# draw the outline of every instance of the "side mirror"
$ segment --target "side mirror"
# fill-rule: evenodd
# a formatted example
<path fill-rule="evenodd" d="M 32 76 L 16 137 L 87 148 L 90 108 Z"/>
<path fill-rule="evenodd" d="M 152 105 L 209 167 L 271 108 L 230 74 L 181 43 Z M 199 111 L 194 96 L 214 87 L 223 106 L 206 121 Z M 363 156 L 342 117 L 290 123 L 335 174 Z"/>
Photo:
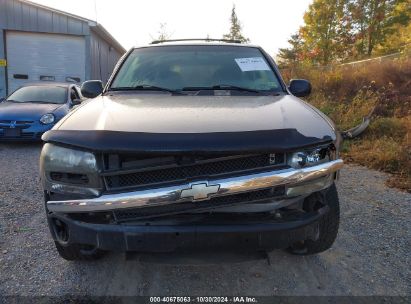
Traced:
<path fill-rule="evenodd" d="M 6 100 L 6 98 L 2 97 L 0 97 L 0 103 Z"/>
<path fill-rule="evenodd" d="M 292 79 L 290 82 L 289 89 L 291 93 L 295 96 L 299 97 L 303 97 L 308 96 L 311 92 L 311 85 L 309 81 L 302 79 Z"/>
<path fill-rule="evenodd" d="M 89 80 L 91 81 L 86 81 L 82 84 L 81 89 L 81 93 L 84 97 L 89 98 L 94 98 L 101 94 L 103 91 L 103 85 L 101 81 L 99 80 Z"/>
<path fill-rule="evenodd" d="M 74 106 L 79 105 L 81 104 L 82 100 L 78 99 L 73 99 L 72 102 L 73 107 Z"/>

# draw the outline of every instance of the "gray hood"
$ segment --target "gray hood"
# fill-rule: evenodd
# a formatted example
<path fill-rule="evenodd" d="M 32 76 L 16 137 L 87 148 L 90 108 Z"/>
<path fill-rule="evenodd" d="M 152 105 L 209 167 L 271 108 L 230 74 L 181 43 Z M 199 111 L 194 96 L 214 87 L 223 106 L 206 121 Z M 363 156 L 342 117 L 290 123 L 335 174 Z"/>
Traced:
<path fill-rule="evenodd" d="M 306 136 L 322 137 L 326 136 L 335 137 L 334 131 L 327 120 L 317 111 L 299 99 L 291 95 L 273 96 L 173 96 L 166 94 L 121 94 L 112 96 L 100 96 L 76 110 L 67 118 L 57 125 L 54 129 L 63 130 L 96 130 L 130 132 L 157 133 L 194 133 L 235 132 L 294 128 Z"/>
<path fill-rule="evenodd" d="M 299 99 L 290 95 L 270 96 L 173 96 L 167 94 L 116 93 L 108 96 L 101 96 L 81 106 L 70 114 L 43 136 L 43 140 L 50 142 L 61 143 L 99 151 L 160 152 L 180 152 L 229 151 L 238 152 L 287 150 L 329 142 L 336 141 L 337 135 L 331 122 L 317 110 Z"/>

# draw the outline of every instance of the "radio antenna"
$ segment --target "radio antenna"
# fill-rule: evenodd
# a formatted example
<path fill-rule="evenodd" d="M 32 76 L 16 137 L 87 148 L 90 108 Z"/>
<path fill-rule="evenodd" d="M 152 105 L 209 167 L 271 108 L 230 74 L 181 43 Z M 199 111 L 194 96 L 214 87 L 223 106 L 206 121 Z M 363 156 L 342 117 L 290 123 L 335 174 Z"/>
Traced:
<path fill-rule="evenodd" d="M 97 9 L 97 5 L 96 1 L 98 0 L 94 0 L 94 4 L 95 14 L 95 20 L 98 24 L 98 18 Z"/>

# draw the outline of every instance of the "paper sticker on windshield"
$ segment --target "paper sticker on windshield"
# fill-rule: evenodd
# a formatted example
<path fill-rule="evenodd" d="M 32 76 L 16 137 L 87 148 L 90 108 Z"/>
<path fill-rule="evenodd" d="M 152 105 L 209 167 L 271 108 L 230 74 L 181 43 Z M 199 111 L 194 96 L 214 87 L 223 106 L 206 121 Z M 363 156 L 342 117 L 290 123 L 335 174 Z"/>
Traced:
<path fill-rule="evenodd" d="M 267 64 L 262 57 L 252 57 L 250 58 L 236 58 L 235 60 L 238 65 L 243 72 L 249 71 L 253 71 L 270 70 L 270 68 Z"/>

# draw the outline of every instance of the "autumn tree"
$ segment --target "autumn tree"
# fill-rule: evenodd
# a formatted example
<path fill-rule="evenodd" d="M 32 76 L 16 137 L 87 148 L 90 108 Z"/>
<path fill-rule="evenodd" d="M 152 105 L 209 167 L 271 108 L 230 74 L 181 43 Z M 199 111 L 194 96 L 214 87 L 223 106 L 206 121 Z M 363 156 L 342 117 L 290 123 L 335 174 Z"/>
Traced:
<path fill-rule="evenodd" d="M 384 44 L 386 38 L 394 33 L 397 29 L 407 25 L 409 21 L 410 0 L 350 0 L 350 11 L 352 15 L 356 39 L 356 49 L 359 55 L 371 56 L 376 46 Z"/>
<path fill-rule="evenodd" d="M 388 36 L 387 36 L 384 43 L 376 46 L 375 53 L 381 55 L 392 53 L 400 51 L 406 51 L 411 52 L 411 22 L 407 26 L 403 26 L 397 25 L 394 32 Z"/>
<path fill-rule="evenodd" d="M 291 47 L 287 48 L 280 48 L 277 56 L 279 59 L 279 63 L 287 65 L 292 65 L 303 60 L 304 60 L 304 43 L 298 31 L 297 33 L 293 34 L 289 40 L 288 41 Z"/>
<path fill-rule="evenodd" d="M 325 65 L 332 63 L 367 57 L 377 54 L 381 55 L 401 50 L 409 47 L 411 40 L 411 0 L 313 0 L 304 16 L 304 25 L 300 27 L 298 36 L 293 35 L 289 41 L 290 48 L 280 49 L 279 58 L 289 62 L 297 60 Z"/>
<path fill-rule="evenodd" d="M 350 53 L 347 44 L 351 39 L 350 30 L 351 32 L 351 23 L 346 13 L 347 9 L 348 0 L 314 0 L 305 14 L 304 19 L 305 24 L 300 30 L 306 49 L 310 51 L 306 55 L 314 62 L 326 65 L 335 60 L 343 60 Z"/>
<path fill-rule="evenodd" d="M 230 29 L 228 34 L 223 34 L 223 39 L 234 40 L 238 40 L 247 44 L 250 40 L 243 35 L 242 32 L 242 27 L 241 23 L 238 18 L 235 9 L 235 5 L 233 5 L 233 6 L 230 19 Z"/>
<path fill-rule="evenodd" d="M 381 1 L 377 4 L 375 4 L 376 10 L 380 10 L 378 14 L 374 13 L 374 21 L 370 20 L 369 27 L 367 33 L 367 55 L 371 56 L 374 50 L 381 54 L 400 50 L 403 45 L 408 43 L 411 33 L 409 32 L 410 28 L 411 10 L 411 0 L 403 0 Z"/>

